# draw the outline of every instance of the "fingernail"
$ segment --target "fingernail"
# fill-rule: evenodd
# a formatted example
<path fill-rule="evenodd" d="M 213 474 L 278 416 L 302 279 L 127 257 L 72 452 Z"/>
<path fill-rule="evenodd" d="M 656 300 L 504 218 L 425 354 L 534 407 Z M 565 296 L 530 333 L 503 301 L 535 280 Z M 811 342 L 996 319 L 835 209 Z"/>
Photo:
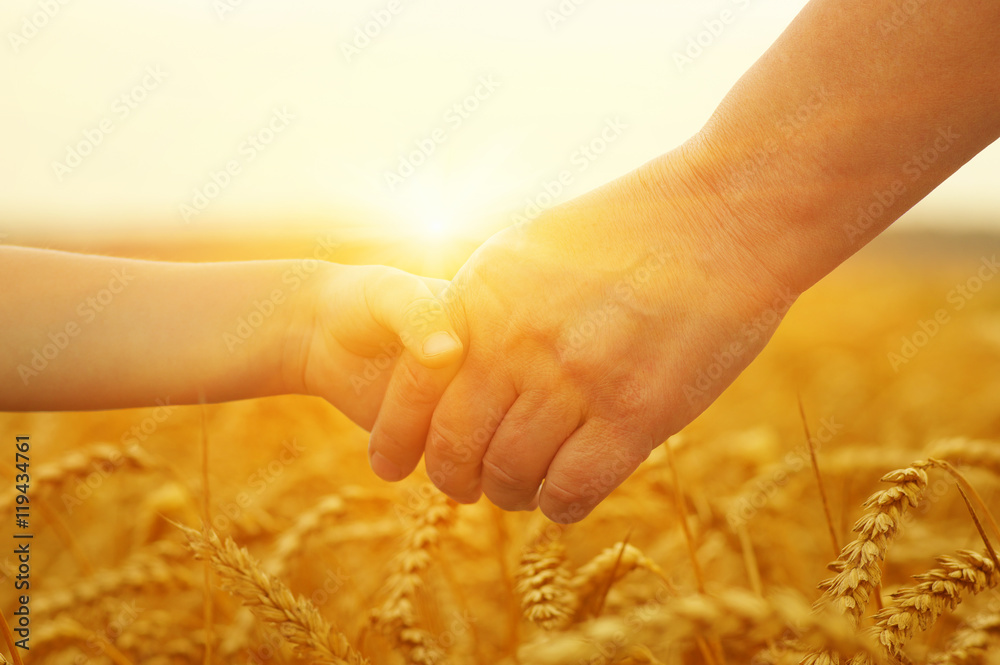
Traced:
<path fill-rule="evenodd" d="M 431 357 L 441 355 L 452 351 L 456 349 L 460 346 L 459 342 L 450 334 L 446 332 L 436 332 L 428 337 L 424 342 L 423 347 L 423 351 L 426 356 Z"/>
<path fill-rule="evenodd" d="M 406 475 L 400 467 L 378 452 L 375 452 L 370 455 L 370 463 L 371 467 L 377 476 L 384 480 L 391 482 L 402 480 Z"/>

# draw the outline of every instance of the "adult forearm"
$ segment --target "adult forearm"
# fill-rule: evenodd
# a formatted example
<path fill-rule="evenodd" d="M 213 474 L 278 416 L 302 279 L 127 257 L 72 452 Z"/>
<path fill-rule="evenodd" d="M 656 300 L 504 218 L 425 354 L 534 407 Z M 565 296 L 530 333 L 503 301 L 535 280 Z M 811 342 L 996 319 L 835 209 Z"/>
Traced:
<path fill-rule="evenodd" d="M 294 381 L 282 376 L 289 327 L 294 316 L 296 295 L 309 280 L 291 261 L 263 261 L 220 264 L 165 263 L 9 247 L 0 249 L 0 274 L 5 290 L 0 300 L 2 376 L 0 380 L 0 410 L 90 409 L 152 405 L 165 399 L 175 404 L 248 398 L 279 393 Z"/>
<path fill-rule="evenodd" d="M 1000 135 L 1000 4 L 991 1 L 893 0 L 813 0 L 729 93 L 703 130 L 679 151 L 686 159 L 668 159 L 675 177 L 678 160 L 692 183 L 691 196 L 717 195 L 719 233 L 732 233 L 783 283 L 797 291 L 803 291 L 870 240 Z"/>

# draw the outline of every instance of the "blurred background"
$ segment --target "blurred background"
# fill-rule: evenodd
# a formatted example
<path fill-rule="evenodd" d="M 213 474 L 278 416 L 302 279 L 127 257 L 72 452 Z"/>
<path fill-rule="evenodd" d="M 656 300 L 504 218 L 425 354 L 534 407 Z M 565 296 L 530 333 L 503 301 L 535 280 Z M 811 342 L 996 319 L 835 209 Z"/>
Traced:
<path fill-rule="evenodd" d="M 402 243 L 406 257 L 456 242 L 459 258 L 533 204 L 552 205 L 595 187 L 674 147 L 698 130 L 727 91 L 805 4 L 802 0 L 721 0 L 693 3 L 675 1 L 516 0 L 493 6 L 449 0 L 385 0 L 330 3 L 262 0 L 175 0 L 166 4 L 117 0 L 7 0 L 0 8 L 0 91 L 0 235 L 5 242 L 83 248 L 110 245 L 194 246 L 208 239 L 239 243 L 255 237 L 288 240 L 332 233 L 342 242 Z M 898 221 L 896 230 L 991 231 L 998 227 L 1000 151 L 994 145 Z M 550 199 L 544 185 L 569 168 L 573 182 Z"/>

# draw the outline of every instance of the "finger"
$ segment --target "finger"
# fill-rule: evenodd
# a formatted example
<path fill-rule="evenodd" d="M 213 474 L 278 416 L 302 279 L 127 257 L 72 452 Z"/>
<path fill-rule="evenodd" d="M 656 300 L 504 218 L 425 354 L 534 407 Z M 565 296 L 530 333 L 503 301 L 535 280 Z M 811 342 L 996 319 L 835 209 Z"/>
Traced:
<path fill-rule="evenodd" d="M 442 280 L 427 280 L 393 268 L 379 267 L 365 280 L 365 298 L 373 318 L 381 325 L 396 334 L 405 347 L 419 363 L 427 367 L 438 368 L 453 364 L 461 358 L 463 349 L 462 345 L 443 304 L 437 299 L 431 287 L 440 288 L 436 283 Z"/>
<path fill-rule="evenodd" d="M 570 398 L 544 390 L 522 393 L 504 418 L 483 458 L 482 479 L 482 490 L 494 504 L 506 510 L 524 510 L 534 508 L 539 487 L 560 447 L 581 424 L 582 409 Z"/>
<path fill-rule="evenodd" d="M 439 399 L 459 368 L 457 364 L 435 369 L 425 367 L 407 350 L 402 353 L 389 380 L 384 398 L 372 429 L 369 445 L 369 457 L 372 470 L 381 478 L 388 481 L 398 481 L 409 475 L 417 465 L 423 452 L 432 416 Z"/>
<path fill-rule="evenodd" d="M 555 522 L 566 524 L 579 521 L 585 517 L 644 461 L 653 447 L 650 442 L 604 421 L 592 419 L 576 431 L 561 447 L 550 465 L 539 495 L 539 505 L 543 513 Z"/>
<path fill-rule="evenodd" d="M 457 501 L 465 503 L 475 502 L 480 494 L 480 475 L 483 457 L 494 435 L 517 396 L 514 386 L 505 377 L 495 373 L 487 373 L 466 361 L 442 396 L 433 415 L 426 445 L 425 462 L 429 478 L 441 491 Z"/>

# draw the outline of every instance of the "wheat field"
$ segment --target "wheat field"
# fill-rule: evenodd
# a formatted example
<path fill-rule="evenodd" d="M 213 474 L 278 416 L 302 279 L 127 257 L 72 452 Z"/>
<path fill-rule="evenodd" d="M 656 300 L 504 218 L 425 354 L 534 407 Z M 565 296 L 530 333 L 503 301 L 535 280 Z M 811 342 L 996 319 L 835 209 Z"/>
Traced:
<path fill-rule="evenodd" d="M 536 513 L 503 513 L 487 503 L 457 506 L 435 492 L 421 472 L 397 485 L 382 483 L 367 469 L 366 434 L 320 399 L 290 396 L 215 405 L 64 414 L 0 413 L 3 437 L 32 436 L 32 569 L 30 650 L 20 652 L 24 663 L 71 664 L 273 663 L 582 665 L 587 664 L 999 662 L 1000 604 L 996 522 L 1000 465 L 1000 288 L 986 280 L 969 299 L 952 294 L 997 247 L 996 241 L 962 242 L 949 247 L 897 238 L 878 242 L 801 299 L 764 353 L 705 414 L 655 452 L 639 471 L 582 523 L 558 528 Z M 344 262 L 386 261 L 413 270 L 452 272 L 462 257 L 432 266 L 353 247 Z M 0 610 L 9 622 L 16 605 L 12 592 L 16 561 L 0 555 Z M 13 465 L 0 464 L 0 515 L 13 522 Z M 934 334 L 917 335 L 940 308 L 949 316 Z M 892 359 L 907 338 L 914 344 L 913 358 Z"/>

